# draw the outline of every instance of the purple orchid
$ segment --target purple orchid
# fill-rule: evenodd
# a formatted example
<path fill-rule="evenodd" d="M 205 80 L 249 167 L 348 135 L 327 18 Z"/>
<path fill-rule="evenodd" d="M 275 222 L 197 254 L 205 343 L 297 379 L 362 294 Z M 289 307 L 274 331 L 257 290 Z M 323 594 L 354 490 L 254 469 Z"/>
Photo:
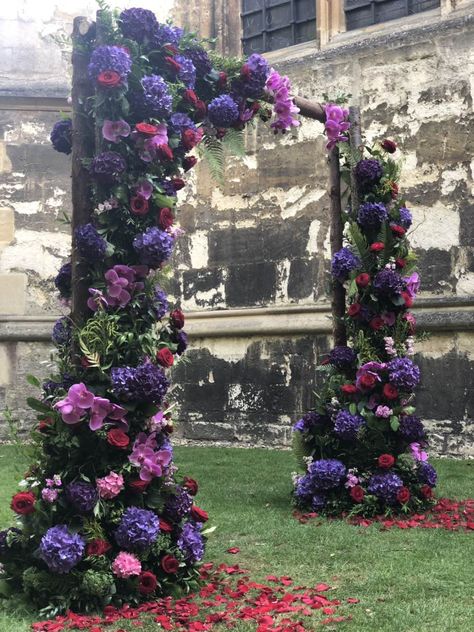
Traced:
<path fill-rule="evenodd" d="M 420 284 L 420 279 L 418 273 L 415 272 L 409 276 L 403 279 L 406 284 L 406 290 L 412 299 L 415 298 L 419 290 Z"/>
<path fill-rule="evenodd" d="M 291 87 L 288 76 L 282 76 L 272 68 L 266 81 L 265 88 L 267 93 L 273 97 L 274 104 L 273 109 L 276 119 L 271 125 L 275 132 L 288 130 L 294 127 L 298 127 L 301 123 L 295 118 L 300 109 L 295 105 L 294 100 L 290 93 Z"/>
<path fill-rule="evenodd" d="M 151 481 L 153 477 L 158 477 L 162 476 L 165 469 L 170 463 L 172 458 L 171 451 L 164 449 L 156 451 L 157 446 L 156 433 L 147 434 L 142 432 L 138 434 L 133 446 L 132 452 L 129 456 L 129 461 L 134 465 L 140 468 L 140 479 L 146 481 Z"/>
<path fill-rule="evenodd" d="M 143 179 L 137 183 L 135 190 L 135 194 L 147 200 L 150 198 L 153 192 L 153 185 L 149 180 Z"/>
<path fill-rule="evenodd" d="M 125 120 L 121 119 L 114 121 L 105 119 L 103 124 L 102 131 L 103 138 L 109 141 L 114 143 L 118 143 L 122 137 L 124 138 L 129 136 L 131 130 L 129 125 Z"/>
<path fill-rule="evenodd" d="M 423 451 L 421 447 L 420 443 L 414 442 L 415 443 L 411 443 L 409 447 L 410 447 L 411 453 L 414 459 L 418 461 L 425 462 L 428 460 L 428 456 L 427 452 Z"/>
<path fill-rule="evenodd" d="M 56 403 L 54 407 L 59 411 L 64 422 L 68 424 L 74 424 L 79 422 L 85 411 L 91 407 L 94 401 L 94 394 L 88 390 L 82 382 L 77 384 L 73 384 L 69 389 L 67 397 Z"/>
<path fill-rule="evenodd" d="M 339 142 L 348 142 L 348 137 L 344 133 L 350 128 L 350 124 L 348 120 L 349 111 L 334 103 L 327 103 L 325 107 L 326 120 L 325 125 L 325 131 L 328 138 L 328 142 L 325 148 L 330 149 L 335 146 Z"/>
<path fill-rule="evenodd" d="M 127 411 L 122 407 L 109 401 L 107 398 L 95 397 L 90 412 L 91 416 L 90 417 L 89 426 L 92 431 L 96 431 L 102 427 L 106 419 L 123 422 L 128 426 L 128 424 L 124 418 Z"/>
<path fill-rule="evenodd" d="M 109 305 L 102 291 L 94 288 L 89 288 L 89 292 L 90 296 L 87 301 L 87 305 L 91 311 L 97 311 L 100 307 L 105 308 Z"/>

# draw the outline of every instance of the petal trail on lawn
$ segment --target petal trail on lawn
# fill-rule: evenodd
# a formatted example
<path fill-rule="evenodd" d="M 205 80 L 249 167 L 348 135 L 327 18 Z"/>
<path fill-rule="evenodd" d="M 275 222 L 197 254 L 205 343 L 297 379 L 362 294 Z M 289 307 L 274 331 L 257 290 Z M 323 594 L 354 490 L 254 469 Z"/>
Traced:
<path fill-rule="evenodd" d="M 379 523 L 384 531 L 394 527 L 402 529 L 414 528 L 435 529 L 441 529 L 455 531 L 467 531 L 474 530 L 474 499 L 469 499 L 458 501 L 445 498 L 440 498 L 430 510 L 422 514 L 414 514 L 389 518 L 385 516 L 377 516 L 373 518 L 366 518 L 354 515 L 346 520 L 351 524 L 366 527 Z M 296 519 L 303 524 L 319 516 L 316 512 L 304 513 L 295 510 L 293 514 Z"/>
<path fill-rule="evenodd" d="M 265 583 L 254 582 L 239 565 L 228 566 L 223 564 L 217 567 L 209 563 L 202 566 L 201 575 L 204 583 L 199 592 L 182 598 L 165 597 L 134 607 L 126 605 L 120 608 L 108 605 L 101 616 L 81 615 L 70 612 L 53 620 L 34 623 L 31 628 L 36 632 L 60 632 L 64 630 L 87 630 L 91 632 L 126 632 L 121 626 L 128 620 L 133 627 L 138 629 L 152 623 L 158 624 L 157 629 L 185 632 L 206 632 L 225 627 L 230 629 L 239 621 L 254 622 L 256 632 L 304 632 L 314 630 L 315 626 L 337 623 L 352 618 L 345 612 L 339 612 L 342 605 L 355 604 L 360 600 L 351 596 L 343 601 L 322 594 L 332 590 L 328 584 L 320 583 L 312 587 L 294 586 L 291 577 L 267 575 Z"/>

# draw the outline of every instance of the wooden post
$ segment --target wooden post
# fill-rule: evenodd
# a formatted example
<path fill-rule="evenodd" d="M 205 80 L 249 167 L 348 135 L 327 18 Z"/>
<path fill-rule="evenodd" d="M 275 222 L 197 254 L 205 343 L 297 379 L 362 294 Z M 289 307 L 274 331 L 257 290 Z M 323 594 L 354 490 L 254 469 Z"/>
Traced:
<path fill-rule="evenodd" d="M 91 218 L 90 189 L 91 183 L 88 169 L 83 165 L 83 160 L 92 158 L 94 154 L 94 130 L 86 111 L 89 106 L 88 100 L 93 93 L 87 70 L 89 59 L 88 48 L 87 44 L 94 35 L 94 24 L 83 17 L 76 17 L 73 24 L 72 83 L 72 126 L 73 130 L 72 159 L 72 299 L 71 316 L 75 326 L 81 326 L 85 321 L 89 312 L 87 305 L 89 283 L 87 279 L 87 263 L 82 261 L 75 243 L 74 232 L 76 228 L 89 222 Z"/>
<path fill-rule="evenodd" d="M 295 105 L 300 109 L 300 115 L 317 120 L 323 123 L 326 121 L 326 117 L 325 112 L 323 105 L 315 101 L 312 101 L 306 98 L 298 96 L 294 98 Z"/>
<path fill-rule="evenodd" d="M 336 144 L 329 152 L 328 160 L 329 168 L 330 221 L 330 234 L 331 254 L 332 256 L 343 247 L 343 232 L 344 224 L 342 216 L 339 150 Z M 341 345 L 346 345 L 347 341 L 346 328 L 343 320 L 345 313 L 345 303 L 346 293 L 343 284 L 333 278 L 332 286 L 331 309 L 332 313 L 333 333 L 334 346 Z"/>
<path fill-rule="evenodd" d="M 351 124 L 349 131 L 349 138 L 352 155 L 356 155 L 360 152 L 360 148 L 362 144 L 361 136 L 360 113 L 359 107 L 351 106 L 349 108 L 349 120 Z M 351 208 L 355 211 L 360 206 L 360 201 L 357 181 L 355 177 L 354 168 L 351 171 Z"/>

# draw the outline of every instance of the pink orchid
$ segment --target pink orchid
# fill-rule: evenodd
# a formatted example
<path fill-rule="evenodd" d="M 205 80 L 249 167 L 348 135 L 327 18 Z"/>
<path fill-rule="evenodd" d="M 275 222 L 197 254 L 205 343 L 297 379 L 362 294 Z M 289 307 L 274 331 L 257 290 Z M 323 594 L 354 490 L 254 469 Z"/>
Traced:
<path fill-rule="evenodd" d="M 420 443 L 415 442 L 410 444 L 410 448 L 413 458 L 418 461 L 425 462 L 428 460 L 428 456 L 427 452 L 423 451 L 421 447 Z"/>
<path fill-rule="evenodd" d="M 64 398 L 66 399 L 61 400 L 54 405 L 54 408 L 58 410 L 60 414 L 63 421 L 68 424 L 74 424 L 79 422 L 84 411 L 84 410 L 77 407 L 72 404 L 68 397 Z"/>
<path fill-rule="evenodd" d="M 350 128 L 350 124 L 347 119 L 349 114 L 348 110 L 334 103 L 326 103 L 325 108 L 326 119 L 325 126 L 325 131 L 328 138 L 328 142 L 325 148 L 330 149 L 335 146 L 339 142 L 344 142 L 348 141 L 348 137 L 344 133 Z"/>
<path fill-rule="evenodd" d="M 300 125 L 300 122 L 295 118 L 299 111 L 291 94 L 291 85 L 288 76 L 282 76 L 272 68 L 267 79 L 265 87 L 267 94 L 273 97 L 274 105 L 273 110 L 277 118 L 270 126 L 277 132 L 280 130 L 283 132 L 292 128 Z"/>
<path fill-rule="evenodd" d="M 68 398 L 71 403 L 75 406 L 82 409 L 87 409 L 91 407 L 93 403 L 94 399 L 94 394 L 86 388 L 84 383 L 73 384 L 69 389 L 68 394 Z"/>
<path fill-rule="evenodd" d="M 150 199 L 153 192 L 153 186 L 151 182 L 147 180 L 143 179 L 137 182 L 135 190 L 136 195 L 140 196 L 146 200 Z"/>
<path fill-rule="evenodd" d="M 405 277 L 404 280 L 406 283 L 406 290 L 411 298 L 415 298 L 419 290 L 420 284 L 420 279 L 418 273 L 414 272 L 413 274 L 408 277 Z"/>
<path fill-rule="evenodd" d="M 108 399 L 100 397 L 95 397 L 90 412 L 90 417 L 89 426 L 92 431 L 95 431 L 99 429 L 103 426 L 104 419 L 108 416 L 111 411 L 112 404 Z"/>
<path fill-rule="evenodd" d="M 105 308 L 109 305 L 102 291 L 98 290 L 94 288 L 89 288 L 89 292 L 90 296 L 87 301 L 87 305 L 91 311 L 97 311 L 100 307 Z"/>
<path fill-rule="evenodd" d="M 104 120 L 102 131 L 103 138 L 111 142 L 116 143 L 120 142 L 121 137 L 128 137 L 130 133 L 130 127 L 128 123 L 122 119 L 114 121 L 110 120 Z"/>

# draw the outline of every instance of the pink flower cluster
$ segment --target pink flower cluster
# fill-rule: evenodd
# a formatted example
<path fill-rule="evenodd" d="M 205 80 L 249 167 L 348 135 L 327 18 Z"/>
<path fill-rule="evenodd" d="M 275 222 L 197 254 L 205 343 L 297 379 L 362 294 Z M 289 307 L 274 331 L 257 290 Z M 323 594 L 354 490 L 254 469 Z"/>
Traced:
<path fill-rule="evenodd" d="M 125 416 L 127 411 L 122 407 L 111 402 L 107 398 L 97 397 L 90 391 L 86 387 L 82 382 L 71 386 L 66 397 L 58 402 L 54 406 L 60 413 L 63 421 L 67 424 L 75 424 L 80 422 L 84 415 L 89 414 L 89 426 L 92 431 L 96 431 L 102 427 L 106 419 L 118 425 L 128 426 Z"/>
<path fill-rule="evenodd" d="M 104 277 L 107 284 L 107 291 L 105 295 L 102 291 L 93 288 L 89 288 L 90 297 L 87 302 L 88 308 L 96 312 L 99 307 L 125 307 L 130 301 L 134 292 L 144 290 L 144 285 L 143 280 L 147 275 L 149 270 L 147 266 L 139 266 L 115 265 L 105 273 Z"/>
<path fill-rule="evenodd" d="M 132 452 L 129 456 L 129 461 L 134 465 L 140 468 L 140 479 L 146 481 L 151 481 L 153 477 L 161 477 L 165 468 L 171 463 L 172 457 L 171 451 L 165 449 L 157 450 L 158 445 L 156 439 L 156 433 L 147 434 L 143 432 L 138 434 L 133 446 Z"/>
<path fill-rule="evenodd" d="M 124 480 L 122 475 L 115 472 L 111 471 L 108 475 L 102 478 L 96 479 L 96 486 L 100 497 L 107 500 L 115 498 L 124 488 Z"/>
<path fill-rule="evenodd" d="M 348 110 L 334 103 L 326 103 L 325 108 L 326 119 L 325 126 L 325 131 L 328 138 L 327 149 L 331 149 L 339 142 L 348 142 L 348 137 L 344 133 L 350 128 L 350 124 L 348 120 L 349 113 Z"/>
<path fill-rule="evenodd" d="M 140 575 L 142 569 L 140 560 L 135 555 L 121 551 L 117 556 L 112 564 L 112 570 L 115 575 L 120 578 L 126 578 Z"/>
<path fill-rule="evenodd" d="M 298 127 L 300 124 L 295 115 L 299 113 L 299 108 L 295 105 L 294 100 L 290 93 L 291 91 L 290 79 L 286 76 L 282 76 L 272 68 L 265 85 L 267 94 L 273 97 L 274 102 L 273 109 L 276 119 L 271 125 L 275 132 L 288 130 L 294 127 Z"/>
<path fill-rule="evenodd" d="M 52 479 L 47 478 L 45 482 L 46 482 L 46 487 L 42 489 L 41 495 L 43 500 L 47 502 L 52 503 L 56 501 L 59 493 L 59 489 L 62 485 L 61 477 L 58 475 L 54 475 Z"/>

